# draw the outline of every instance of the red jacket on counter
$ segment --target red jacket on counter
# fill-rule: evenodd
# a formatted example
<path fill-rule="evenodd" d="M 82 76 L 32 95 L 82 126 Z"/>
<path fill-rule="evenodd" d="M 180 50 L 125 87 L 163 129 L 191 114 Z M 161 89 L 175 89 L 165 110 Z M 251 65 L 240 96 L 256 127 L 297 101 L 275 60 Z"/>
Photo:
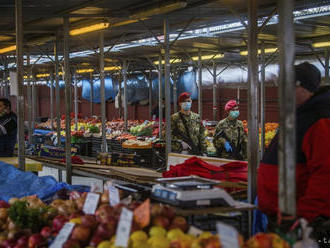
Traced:
<path fill-rule="evenodd" d="M 330 217 L 330 120 L 330 91 L 329 88 L 317 94 L 302 105 L 297 110 L 296 140 L 297 144 L 296 151 L 296 179 L 297 215 L 311 221 L 319 216 Z M 258 175 L 258 198 L 260 209 L 265 213 L 269 215 L 276 215 L 278 210 L 278 135 L 277 133 L 266 151 L 259 168 Z"/>

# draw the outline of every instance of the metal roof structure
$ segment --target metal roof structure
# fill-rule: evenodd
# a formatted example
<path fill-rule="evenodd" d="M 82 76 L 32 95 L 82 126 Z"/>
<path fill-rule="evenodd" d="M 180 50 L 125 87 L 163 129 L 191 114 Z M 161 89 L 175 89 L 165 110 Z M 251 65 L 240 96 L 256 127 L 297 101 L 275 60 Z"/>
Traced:
<path fill-rule="evenodd" d="M 49 71 L 52 66 L 54 43 L 56 37 L 60 41 L 59 52 L 60 60 L 62 56 L 63 46 L 61 41 L 63 37 L 63 17 L 70 17 L 70 29 L 85 26 L 104 21 L 109 22 L 110 26 L 104 30 L 105 56 L 105 63 L 111 65 L 120 65 L 124 59 L 130 59 L 130 70 L 145 70 L 154 68 L 148 62 L 157 60 L 162 46 L 159 42 L 163 42 L 163 28 L 162 20 L 167 16 L 170 24 L 171 56 L 178 58 L 186 65 L 195 65 L 191 61 L 191 56 L 197 56 L 200 49 L 203 54 L 224 53 L 225 57 L 217 61 L 246 63 L 246 56 L 241 56 L 239 51 L 246 50 L 247 29 L 247 5 L 245 0 L 197 0 L 177 1 L 99 0 L 95 1 L 77 0 L 65 1 L 61 0 L 53 1 L 47 0 L 41 1 L 35 0 L 23 1 L 24 48 L 31 54 L 31 64 L 37 63 L 39 65 L 34 67 L 37 72 Z M 310 0 L 306 1 L 296 0 L 295 5 L 295 33 L 297 41 L 297 56 L 313 56 L 324 52 L 312 47 L 312 42 L 329 41 L 330 35 L 330 0 Z M 70 64 L 76 68 L 97 67 L 98 63 L 99 32 L 98 31 L 70 37 Z M 277 47 L 278 32 L 277 28 L 278 18 L 275 0 L 264 0 L 259 3 L 258 15 L 260 27 L 262 31 L 258 36 L 259 42 L 263 42 L 266 48 L 272 48 Z M 0 49 L 15 44 L 15 37 L 14 0 L 2 0 L 0 4 Z M 15 59 L 9 51 L 6 61 L 2 58 L 2 64 L 9 63 L 13 67 Z"/>

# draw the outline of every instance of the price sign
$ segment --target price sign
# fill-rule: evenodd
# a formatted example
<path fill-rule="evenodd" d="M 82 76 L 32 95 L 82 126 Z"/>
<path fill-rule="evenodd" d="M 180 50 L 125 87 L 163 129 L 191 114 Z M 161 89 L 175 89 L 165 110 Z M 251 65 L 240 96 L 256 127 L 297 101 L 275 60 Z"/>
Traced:
<path fill-rule="evenodd" d="M 134 219 L 138 225 L 142 228 L 143 228 L 149 225 L 150 221 L 150 199 L 148 199 L 142 203 L 139 207 L 134 210 Z"/>
<path fill-rule="evenodd" d="M 53 242 L 50 246 L 50 248 L 61 248 L 65 242 L 66 242 L 70 235 L 75 225 L 74 223 L 68 222 L 62 227 L 62 228 Z"/>
<path fill-rule="evenodd" d="M 188 234 L 196 236 L 198 236 L 204 232 L 200 229 L 193 226 L 190 226 L 188 232 Z"/>
<path fill-rule="evenodd" d="M 228 225 L 218 222 L 216 225 L 217 231 L 223 248 L 239 248 L 239 240 L 238 233 L 236 229 Z"/>
<path fill-rule="evenodd" d="M 114 206 L 120 203 L 120 198 L 118 189 L 114 186 L 113 185 L 109 185 L 108 189 L 109 191 L 109 197 L 110 205 L 113 206 Z"/>
<path fill-rule="evenodd" d="M 83 212 L 86 214 L 94 214 L 96 209 L 97 208 L 100 196 L 99 194 L 92 193 L 88 193 L 83 207 Z"/>
<path fill-rule="evenodd" d="M 125 208 L 123 208 L 121 213 L 119 221 L 116 232 L 115 246 L 122 247 L 127 247 L 128 245 L 129 236 L 130 234 L 133 217 L 133 212 Z"/>

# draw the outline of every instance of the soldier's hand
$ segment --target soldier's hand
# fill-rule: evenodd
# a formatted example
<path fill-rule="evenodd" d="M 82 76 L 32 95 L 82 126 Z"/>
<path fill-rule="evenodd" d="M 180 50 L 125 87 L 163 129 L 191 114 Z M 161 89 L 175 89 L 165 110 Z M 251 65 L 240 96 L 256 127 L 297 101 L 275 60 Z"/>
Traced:
<path fill-rule="evenodd" d="M 183 141 L 181 142 L 183 150 L 187 150 L 191 147 L 185 142 Z"/>
<path fill-rule="evenodd" d="M 227 140 L 224 145 L 226 152 L 232 152 L 233 150 L 229 142 Z"/>

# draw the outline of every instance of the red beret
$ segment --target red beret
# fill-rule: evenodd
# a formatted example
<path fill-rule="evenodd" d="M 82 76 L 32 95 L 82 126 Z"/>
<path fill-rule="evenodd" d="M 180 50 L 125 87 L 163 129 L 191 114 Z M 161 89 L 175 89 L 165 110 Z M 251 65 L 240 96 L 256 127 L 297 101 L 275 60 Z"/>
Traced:
<path fill-rule="evenodd" d="M 236 101 L 234 100 L 230 100 L 226 103 L 225 107 L 225 111 L 229 111 L 238 106 Z"/>
<path fill-rule="evenodd" d="M 181 93 L 178 99 L 178 103 L 180 103 L 184 101 L 185 99 L 190 98 L 191 94 L 187 92 L 183 92 L 185 93 Z"/>

